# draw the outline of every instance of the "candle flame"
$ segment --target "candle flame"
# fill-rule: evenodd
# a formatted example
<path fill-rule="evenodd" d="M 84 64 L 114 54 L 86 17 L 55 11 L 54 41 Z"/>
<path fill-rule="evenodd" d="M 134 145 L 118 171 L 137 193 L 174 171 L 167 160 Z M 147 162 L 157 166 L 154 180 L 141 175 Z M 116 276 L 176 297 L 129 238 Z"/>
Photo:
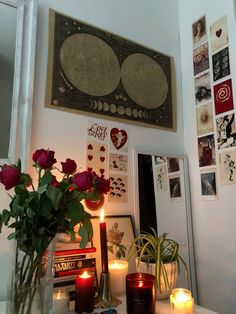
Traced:
<path fill-rule="evenodd" d="M 101 209 L 100 216 L 100 222 L 104 222 L 104 209 Z"/>
<path fill-rule="evenodd" d="M 85 271 L 82 273 L 83 274 L 78 277 L 83 278 L 90 278 L 91 277 L 90 273 L 89 275 L 87 271 Z"/>

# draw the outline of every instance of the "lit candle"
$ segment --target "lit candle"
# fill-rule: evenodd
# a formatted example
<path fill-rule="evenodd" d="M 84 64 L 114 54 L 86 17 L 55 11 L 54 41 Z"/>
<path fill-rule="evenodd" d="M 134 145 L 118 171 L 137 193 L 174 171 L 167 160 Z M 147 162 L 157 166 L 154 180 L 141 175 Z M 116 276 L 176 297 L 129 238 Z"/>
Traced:
<path fill-rule="evenodd" d="M 93 311 L 94 305 L 94 279 L 93 275 L 89 274 L 85 271 L 84 270 L 83 274 L 77 276 L 76 281 L 75 302 L 75 312 L 77 313 L 81 313 L 85 312 L 89 313 Z"/>
<path fill-rule="evenodd" d="M 180 288 L 175 288 L 177 289 L 173 289 L 170 298 L 171 307 L 172 311 L 171 313 L 176 314 L 193 314 L 194 300 L 192 297 L 191 293 L 189 290 Z"/>
<path fill-rule="evenodd" d="M 69 298 L 67 293 L 65 289 L 61 288 L 57 288 L 59 289 L 54 289 L 53 294 L 53 313 L 58 314 L 67 314 L 69 310 Z"/>
<path fill-rule="evenodd" d="M 128 262 L 124 260 L 110 260 L 108 263 L 110 276 L 111 286 L 111 291 L 113 296 L 125 294 L 125 279 L 128 272 Z"/>
<path fill-rule="evenodd" d="M 107 242 L 106 228 L 106 224 L 104 221 L 104 210 L 101 210 L 100 217 L 100 226 L 99 224 L 100 230 L 100 235 L 101 253 L 101 257 L 102 273 L 108 273 L 108 259 Z"/>
<path fill-rule="evenodd" d="M 155 314 L 155 295 L 154 286 L 155 278 L 153 275 L 144 273 L 134 273 L 126 275 L 126 302 L 127 314 Z"/>

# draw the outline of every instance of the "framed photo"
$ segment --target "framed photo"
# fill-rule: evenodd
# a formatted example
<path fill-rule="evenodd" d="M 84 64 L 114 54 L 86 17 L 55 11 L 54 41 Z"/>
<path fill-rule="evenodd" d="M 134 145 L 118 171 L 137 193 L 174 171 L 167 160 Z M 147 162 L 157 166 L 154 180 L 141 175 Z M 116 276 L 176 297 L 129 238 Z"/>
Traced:
<path fill-rule="evenodd" d="M 68 110 L 82 114 L 93 115 L 99 115 L 107 118 L 142 124 L 146 126 L 157 127 L 175 131 L 176 126 L 175 103 L 175 96 L 172 78 L 173 58 L 124 38 L 60 13 L 50 10 L 50 22 L 48 65 L 48 76 L 46 98 L 46 106 L 56 109 Z"/>
<path fill-rule="evenodd" d="M 192 36 L 193 44 L 194 46 L 199 44 L 207 39 L 206 32 L 206 18 L 207 17 L 203 16 L 196 21 L 192 24 Z"/>
<path fill-rule="evenodd" d="M 116 259 L 116 257 L 126 260 L 128 259 L 128 256 L 131 245 L 134 240 L 135 236 L 134 231 L 131 215 L 125 215 L 123 216 L 117 215 L 115 216 L 105 216 L 104 221 L 106 224 L 107 237 L 108 257 L 110 259 Z M 94 216 L 91 220 L 93 226 L 94 234 L 92 241 L 94 247 L 96 247 L 96 262 L 98 273 L 100 273 L 101 269 L 101 258 L 100 235 L 100 231 L 99 227 L 100 221 L 100 217 Z M 129 264 L 129 272 L 135 272 L 136 270 L 135 263 L 135 259 L 132 259 Z"/>

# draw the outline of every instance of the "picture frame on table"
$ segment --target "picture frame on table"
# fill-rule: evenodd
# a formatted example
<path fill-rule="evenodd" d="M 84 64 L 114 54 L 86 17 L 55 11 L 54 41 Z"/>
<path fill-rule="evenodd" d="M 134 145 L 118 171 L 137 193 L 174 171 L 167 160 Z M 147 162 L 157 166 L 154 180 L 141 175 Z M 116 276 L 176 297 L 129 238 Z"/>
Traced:
<path fill-rule="evenodd" d="M 106 224 L 107 239 L 108 255 L 108 259 L 115 260 L 118 253 L 118 258 L 120 257 L 121 260 L 128 260 L 129 251 L 134 240 L 135 236 L 133 222 L 131 215 L 109 215 L 104 217 L 104 221 Z M 96 267 L 99 274 L 101 267 L 101 256 L 100 235 L 100 231 L 99 227 L 100 221 L 100 216 L 92 216 L 91 220 L 93 227 L 94 234 L 92 240 L 92 244 L 96 249 Z M 136 259 L 132 259 L 129 263 L 129 272 L 136 272 L 135 260 Z M 132 249 L 135 250 L 135 248 Z M 132 252 L 129 253 L 132 254 Z"/>

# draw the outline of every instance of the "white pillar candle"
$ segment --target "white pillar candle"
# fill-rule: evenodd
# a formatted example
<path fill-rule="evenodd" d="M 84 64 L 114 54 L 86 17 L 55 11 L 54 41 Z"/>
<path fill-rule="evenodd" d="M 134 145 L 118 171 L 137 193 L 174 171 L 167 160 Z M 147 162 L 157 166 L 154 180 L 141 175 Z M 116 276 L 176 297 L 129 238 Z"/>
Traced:
<path fill-rule="evenodd" d="M 128 272 L 128 262 L 124 260 L 110 260 L 108 266 L 110 275 L 111 287 L 111 291 L 112 295 L 120 295 L 125 294 L 125 282 L 126 276 Z"/>
<path fill-rule="evenodd" d="M 53 294 L 53 313 L 56 314 L 68 314 L 69 308 L 69 298 L 67 293 L 65 289 L 61 288 L 57 288 L 59 289 L 54 289 Z"/>
<path fill-rule="evenodd" d="M 180 288 L 177 288 L 172 290 L 172 294 L 170 295 L 171 311 L 172 314 L 193 314 L 194 300 L 192 297 L 191 293 L 189 290 Z"/>

